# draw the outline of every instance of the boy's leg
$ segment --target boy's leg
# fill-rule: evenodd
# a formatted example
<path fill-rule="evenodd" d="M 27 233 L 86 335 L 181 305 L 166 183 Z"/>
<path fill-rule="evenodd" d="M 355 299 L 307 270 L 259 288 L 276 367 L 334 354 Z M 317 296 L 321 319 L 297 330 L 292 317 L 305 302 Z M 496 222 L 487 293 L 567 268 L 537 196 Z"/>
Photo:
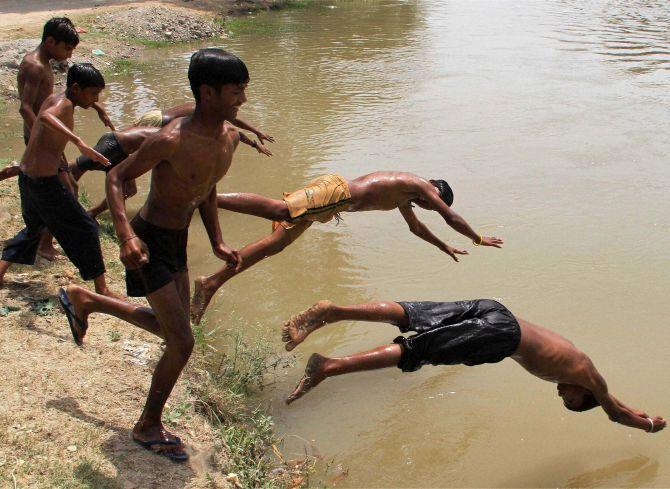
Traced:
<path fill-rule="evenodd" d="M 290 351 L 303 341 L 309 334 L 327 324 L 345 320 L 352 320 L 378 322 L 393 324 L 399 326 L 407 326 L 408 318 L 403 308 L 397 302 L 383 301 L 376 301 L 363 304 L 347 306 L 338 306 L 328 300 L 318 302 L 306 310 L 291 317 L 285 324 L 282 331 L 282 341 L 286 342 L 285 349 Z"/>
<path fill-rule="evenodd" d="M 286 203 L 282 200 L 268 198 L 260 195 L 249 193 L 227 193 L 217 195 L 217 206 L 219 208 L 260 217 L 274 221 L 281 221 L 290 219 L 290 215 Z"/>
<path fill-rule="evenodd" d="M 238 251 L 242 257 L 242 266 L 240 272 L 235 272 L 234 268 L 227 265 L 212 275 L 198 277 L 194 283 L 194 294 L 191 309 L 191 314 L 194 324 L 199 324 L 203 314 L 216 291 L 229 279 L 247 269 L 265 258 L 279 253 L 310 226 L 306 223 L 299 230 L 297 226 L 290 233 L 280 225 L 268 236 L 244 247 Z"/>
<path fill-rule="evenodd" d="M 286 399 L 287 405 L 299 398 L 328 377 L 367 370 L 372 370 L 397 366 L 402 355 L 402 346 L 397 344 L 383 346 L 350 356 L 337 358 L 328 358 L 314 353 L 308 361 L 304 375 L 294 390 Z"/>
<path fill-rule="evenodd" d="M 175 442 L 176 437 L 165 430 L 162 424 L 162 414 L 164 406 L 178 378 L 189 359 L 194 345 L 194 340 L 189 323 L 188 310 L 184 306 L 183 288 L 180 292 L 177 282 L 173 281 L 147 296 L 149 302 L 160 325 L 166 344 L 165 349 L 155 369 L 144 410 L 133 430 L 133 438 L 142 442 L 157 440 L 168 442 Z M 183 445 L 173 445 L 170 451 L 179 453 L 183 451 Z M 177 281 L 182 283 L 183 279 Z"/>

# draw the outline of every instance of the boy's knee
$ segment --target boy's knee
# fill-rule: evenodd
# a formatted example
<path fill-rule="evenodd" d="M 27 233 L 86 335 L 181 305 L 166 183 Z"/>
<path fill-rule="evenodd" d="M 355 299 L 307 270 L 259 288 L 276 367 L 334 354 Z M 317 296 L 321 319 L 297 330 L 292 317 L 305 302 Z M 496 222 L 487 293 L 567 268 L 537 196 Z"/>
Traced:
<path fill-rule="evenodd" d="M 170 346 L 172 346 L 173 350 L 184 363 L 186 363 L 190 357 L 194 348 L 194 338 L 192 334 L 184 334 L 173 340 L 174 344 Z"/>

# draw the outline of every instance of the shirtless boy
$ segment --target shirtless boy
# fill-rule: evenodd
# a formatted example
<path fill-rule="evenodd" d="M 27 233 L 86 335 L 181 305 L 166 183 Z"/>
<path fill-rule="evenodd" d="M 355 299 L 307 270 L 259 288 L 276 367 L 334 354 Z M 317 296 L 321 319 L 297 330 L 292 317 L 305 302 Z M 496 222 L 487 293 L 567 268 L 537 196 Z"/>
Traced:
<path fill-rule="evenodd" d="M 110 165 L 105 167 L 85 156 L 80 156 L 74 164 L 70 165 L 70 172 L 75 181 L 78 181 L 85 172 L 91 170 L 98 170 L 108 172 L 131 154 L 137 150 L 148 136 L 157 132 L 162 127 L 176 118 L 190 116 L 192 115 L 195 107 L 195 103 L 187 103 L 169 109 L 164 112 L 160 111 L 161 126 L 155 126 L 152 121 L 157 117 L 151 115 L 153 111 L 149 111 L 133 125 L 121 130 L 109 132 L 102 135 L 94 147 L 94 149 L 109 159 Z M 263 145 L 251 140 L 242 133 L 239 133 L 240 142 L 247 144 L 266 156 L 272 156 L 271 152 Z M 124 198 L 128 199 L 137 193 L 136 183 L 133 179 L 124 183 Z M 87 211 L 94 219 L 108 208 L 107 200 L 103 199 L 99 204 Z M 253 127 L 238 119 L 233 119 L 232 123 L 238 127 Z M 253 128 L 269 140 L 274 140 L 270 137 Z"/>
<path fill-rule="evenodd" d="M 321 301 L 305 311 L 291 318 L 283 328 L 283 338 L 287 349 L 291 350 L 315 330 L 327 324 L 345 320 L 356 320 L 388 323 L 398 326 L 401 333 L 414 332 L 412 336 L 395 338 L 393 343 L 347 357 L 328 358 L 314 353 L 308 361 L 305 374 L 287 400 L 287 404 L 295 401 L 328 377 L 354 372 L 392 367 L 398 367 L 404 372 L 416 371 L 425 364 L 440 365 L 464 364 L 470 366 L 486 363 L 497 363 L 510 356 L 530 373 L 541 379 L 558 384 L 558 393 L 567 409 L 574 411 L 584 411 L 600 405 L 612 421 L 652 433 L 665 429 L 666 421 L 661 417 L 650 417 L 644 412 L 628 407 L 610 393 L 605 380 L 596 369 L 589 357 L 557 333 L 514 316 L 508 309 L 496 301 L 484 299 L 453 302 L 374 302 L 350 306 L 338 306 L 329 301 Z"/>
<path fill-rule="evenodd" d="M 94 280 L 96 290 L 102 294 L 109 294 L 104 275 L 105 270 L 100 245 L 97 226 L 81 206 L 74 195 L 65 188 L 58 177 L 58 173 L 64 148 L 68 142 L 73 142 L 82 153 L 104 164 L 108 164 L 107 159 L 85 144 L 83 140 L 73 132 L 75 107 L 89 108 L 98 98 L 105 85 L 102 75 L 91 64 L 75 64 L 68 70 L 66 91 L 49 96 L 45 101 L 33 125 L 30 139 L 21 161 L 19 178 L 22 212 L 26 227 L 13 238 L 6 243 L 0 263 L 0 286 L 11 263 L 34 264 L 41 231 L 46 228 L 55 236 L 68 257 L 77 267 L 84 280 Z"/>
<path fill-rule="evenodd" d="M 176 461 L 182 461 L 188 458 L 181 440 L 163 427 L 161 418 L 164 406 L 182 370 L 190 357 L 194 342 L 189 322 L 189 283 L 186 253 L 188 229 L 194 211 L 198 208 L 209 237 L 214 254 L 234 267 L 242 265 L 239 254 L 224 243 L 217 217 L 216 184 L 228 171 L 239 140 L 238 131 L 226 121 L 235 118 L 239 109 L 246 101 L 245 90 L 249 77 L 246 65 L 235 56 L 220 49 L 201 49 L 192 56 L 188 74 L 196 105 L 193 116 L 176 119 L 146 140 L 138 150 L 109 172 L 107 179 L 107 197 L 112 217 L 120 243 L 120 257 L 127 269 L 126 280 L 128 296 L 146 296 L 151 309 L 96 294 L 73 284 L 59 293 L 76 341 L 80 345 L 87 330 L 87 318 L 91 313 L 100 312 L 123 319 L 164 339 L 166 347 L 155 369 L 144 410 L 133 430 L 133 439 L 142 446 Z M 137 178 L 152 169 L 151 186 L 147 201 L 130 223 L 125 210 L 122 187 L 124 182 Z"/>
<path fill-rule="evenodd" d="M 424 209 L 437 211 L 449 226 L 472 240 L 475 245 L 499 247 L 504 243 L 500 238 L 482 236 L 474 231 L 464 219 L 450 208 L 453 202 L 453 192 L 445 180 L 427 180 L 408 172 L 385 172 L 379 171 L 349 181 L 338 175 L 327 175 L 314 179 L 304 188 L 284 195 L 283 200 L 273 199 L 250 193 L 219 194 L 217 200 L 219 208 L 262 217 L 274 221 L 272 235 L 241 248 L 243 264 L 239 271 L 227 266 L 210 276 L 196 278 L 192 309 L 193 322 L 197 325 L 216 290 L 240 271 L 245 270 L 266 257 L 279 253 L 296 239 L 316 221 L 324 223 L 339 217 L 339 212 L 354 212 L 398 209 L 408 225 L 412 233 L 443 251 L 458 262 L 458 255 L 466 255 L 467 251 L 456 249 L 446 244 L 431 232 L 417 217 L 412 208 L 414 203 Z"/>
<path fill-rule="evenodd" d="M 24 121 L 23 129 L 24 141 L 27 146 L 31 131 L 43 102 L 53 93 L 54 83 L 53 71 L 50 65 L 50 60 L 64 61 L 70 58 L 79 41 L 79 37 L 72 22 L 67 18 L 57 17 L 49 20 L 44 26 L 42 40 L 35 50 L 25 55 L 19 67 L 17 78 L 17 85 L 20 102 L 20 107 L 19 111 Z M 38 253 L 48 259 L 53 260 L 57 253 L 53 246 L 51 236 L 45 232 L 39 246 Z M 97 112 L 104 124 L 114 130 L 113 126 L 104 109 L 96 102 L 92 106 Z M 19 171 L 18 165 L 11 165 L 0 171 L 0 179 L 18 175 Z M 66 172 L 62 172 L 58 175 L 64 185 L 73 192 L 75 188 Z M 62 171 L 68 168 L 64 156 L 61 165 Z"/>

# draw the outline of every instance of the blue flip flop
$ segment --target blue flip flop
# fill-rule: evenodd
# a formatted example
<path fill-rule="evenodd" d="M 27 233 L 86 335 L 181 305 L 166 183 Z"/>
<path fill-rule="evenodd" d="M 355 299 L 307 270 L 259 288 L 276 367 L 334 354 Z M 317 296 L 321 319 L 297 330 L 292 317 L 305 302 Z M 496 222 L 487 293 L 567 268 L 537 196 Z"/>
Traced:
<path fill-rule="evenodd" d="M 86 333 L 87 327 L 75 314 L 73 305 L 72 305 L 66 292 L 63 288 L 60 288 L 58 292 L 58 300 L 67 318 L 74 341 L 79 346 L 83 346 L 83 341 L 77 332 L 75 325 L 82 331 Z"/>
<path fill-rule="evenodd" d="M 176 436 L 174 441 L 160 439 L 156 440 L 144 441 L 134 438 L 133 441 L 148 450 L 154 453 L 165 457 L 175 462 L 181 463 L 186 461 L 189 457 L 187 453 L 183 451 L 180 453 L 176 453 L 172 451 L 167 451 L 160 449 L 163 447 L 183 446 L 180 438 Z"/>

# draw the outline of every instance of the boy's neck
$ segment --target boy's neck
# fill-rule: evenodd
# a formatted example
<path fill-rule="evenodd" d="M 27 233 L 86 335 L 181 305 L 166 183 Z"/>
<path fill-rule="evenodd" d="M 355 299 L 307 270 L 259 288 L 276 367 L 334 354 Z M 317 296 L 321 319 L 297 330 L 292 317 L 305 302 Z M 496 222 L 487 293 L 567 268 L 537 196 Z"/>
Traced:
<path fill-rule="evenodd" d="M 72 97 L 72 95 L 70 89 L 66 88 L 65 92 L 64 93 L 65 98 L 66 98 L 72 103 L 73 107 L 73 109 L 78 106 L 79 106 L 76 102 Z"/>
<path fill-rule="evenodd" d="M 38 55 L 40 59 L 44 64 L 48 64 L 52 57 L 48 49 L 44 44 L 42 41 L 38 46 L 37 49 Z"/>
<path fill-rule="evenodd" d="M 225 122 L 225 118 L 219 117 L 221 116 L 212 112 L 202 108 L 200 104 L 197 104 L 191 117 L 191 120 L 197 124 L 209 129 L 212 129 L 215 133 L 221 130 Z"/>

